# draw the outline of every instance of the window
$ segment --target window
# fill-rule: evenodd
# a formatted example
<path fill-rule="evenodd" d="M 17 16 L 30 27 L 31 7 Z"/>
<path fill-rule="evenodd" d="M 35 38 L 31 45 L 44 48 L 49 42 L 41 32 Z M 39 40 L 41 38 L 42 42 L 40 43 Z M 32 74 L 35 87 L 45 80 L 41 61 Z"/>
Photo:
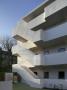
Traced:
<path fill-rule="evenodd" d="M 49 72 L 44 72 L 44 78 L 49 78 Z"/>
<path fill-rule="evenodd" d="M 65 72 L 64 71 L 60 71 L 58 74 L 58 78 L 60 79 L 64 79 L 65 77 Z"/>
<path fill-rule="evenodd" d="M 37 75 L 37 72 L 35 72 L 33 73 Z"/>
<path fill-rule="evenodd" d="M 62 52 L 65 51 L 65 48 L 60 48 L 59 47 L 58 52 Z"/>

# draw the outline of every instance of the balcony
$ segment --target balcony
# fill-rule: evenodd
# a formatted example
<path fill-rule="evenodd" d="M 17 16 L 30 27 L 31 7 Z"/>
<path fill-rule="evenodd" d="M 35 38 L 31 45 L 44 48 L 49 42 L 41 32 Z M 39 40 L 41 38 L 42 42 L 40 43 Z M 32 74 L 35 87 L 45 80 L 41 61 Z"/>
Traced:
<path fill-rule="evenodd" d="M 66 29 L 67 28 L 67 22 L 65 22 L 60 25 L 57 25 L 57 26 L 47 29 L 46 31 L 43 30 L 42 29 L 39 29 L 38 31 L 35 32 L 35 31 L 29 30 L 29 29 L 27 29 L 27 24 L 24 22 L 19 23 L 19 25 L 16 27 L 15 31 L 13 32 L 13 37 L 15 37 L 17 40 L 21 41 L 21 42 L 26 43 L 27 42 L 28 45 L 32 45 L 33 43 L 34 47 L 36 47 L 36 45 L 35 46 L 33 42 L 39 42 L 39 41 L 47 42 L 51 40 L 54 40 L 65 36 L 67 36 L 67 30 Z M 31 44 L 28 44 L 28 41 L 30 41 L 31 42 Z M 33 48 L 33 47 L 30 47 Z M 25 27 L 23 28 L 23 27 Z M 35 36 L 35 37 L 34 36 Z M 34 37 L 34 38 L 33 37 Z"/>
<path fill-rule="evenodd" d="M 28 49 L 37 47 L 33 42 L 29 41 L 25 42 L 26 43 L 19 41 L 17 41 L 17 44 L 24 47 L 24 48 Z"/>
<path fill-rule="evenodd" d="M 62 22 L 64 22 L 67 18 L 67 1 L 65 0 L 61 0 L 59 4 L 59 0 L 53 0 L 54 2 L 49 5 L 43 8 L 46 8 L 44 9 L 45 17 L 44 15 L 45 19 L 45 22 L 41 23 L 38 25 L 32 28 L 33 31 L 36 31 L 40 29 L 47 29 L 59 24 Z"/>
<path fill-rule="evenodd" d="M 63 41 L 66 40 L 67 37 L 67 29 L 66 28 L 67 28 L 67 22 L 65 22 L 61 24 L 51 28 L 53 28 L 48 29 L 45 31 L 40 29 L 40 30 L 37 31 L 35 32 L 30 30 L 29 31 L 27 30 L 27 31 L 24 30 L 21 30 L 21 33 L 20 30 L 17 31 L 16 34 L 19 34 L 19 38 L 20 36 L 30 40 L 29 41 L 25 41 L 23 42 L 19 39 L 19 41 L 21 41 L 21 42 L 24 43 L 25 46 L 29 47 L 29 48 L 34 48 L 34 47 L 37 47 L 37 45 L 39 45 L 42 44 L 43 45 L 42 43 L 37 44 L 38 42 L 43 41 L 45 43 L 44 46 L 46 45 L 47 47 L 48 45 L 46 45 L 46 42 L 49 43 L 50 46 L 51 42 L 48 41 L 52 41 L 53 44 L 55 40 L 55 42 L 57 41 L 57 44 L 59 41 Z M 63 39 L 63 37 L 66 37 Z M 61 38 L 61 40 L 59 38 Z M 33 42 L 35 42 L 34 44 Z M 28 35 L 26 36 L 26 35 Z M 26 33 L 25 33 L 26 32 Z M 35 37 L 34 36 L 35 36 Z M 34 37 L 34 38 L 33 38 Z M 62 37 L 62 38 L 61 37 Z M 16 38 L 17 39 L 17 38 Z M 21 39 L 22 39 L 22 38 Z M 37 45 L 36 44 L 37 44 Z"/>
<path fill-rule="evenodd" d="M 42 31 L 41 29 L 35 32 L 29 29 L 27 23 L 23 21 L 21 21 L 20 23 L 18 23 L 12 34 L 13 37 L 18 40 L 22 42 L 27 42 L 28 40 L 33 42 L 35 42 L 37 41 L 40 40 L 40 36 Z M 35 37 L 34 36 L 35 36 Z M 34 37 L 34 38 L 33 38 Z"/>
<path fill-rule="evenodd" d="M 12 54 L 20 56 L 20 57 L 25 59 L 29 61 L 29 62 L 33 64 L 33 59 L 35 54 L 29 50 L 24 48 L 19 45 L 16 45 L 12 47 Z"/>
<path fill-rule="evenodd" d="M 64 23 L 60 24 L 62 25 L 58 25 L 52 28 L 48 29 L 45 31 L 44 30 L 42 34 L 41 37 L 42 35 L 42 40 L 46 42 L 47 41 L 52 40 L 65 36 L 67 36 L 67 22 Z"/>
<path fill-rule="evenodd" d="M 43 87 L 56 89 L 63 90 L 63 89 L 66 90 L 67 88 L 67 79 L 62 80 L 64 79 L 40 79 L 40 83 L 41 83 Z"/>
<path fill-rule="evenodd" d="M 45 16 L 46 18 L 55 13 L 67 6 L 67 0 L 62 0 L 58 1 L 60 0 L 55 0 L 54 2 L 49 5 L 45 8 Z"/>
<path fill-rule="evenodd" d="M 17 54 L 25 59 L 26 59 L 34 65 L 38 66 L 41 65 L 47 65 L 45 66 L 50 65 L 56 65 L 67 64 L 67 51 L 54 53 L 48 54 L 46 55 L 43 53 L 36 55 L 32 52 L 29 50 L 25 49 L 22 47 L 18 45 L 17 45 L 12 48 L 12 52 L 13 54 Z"/>
<path fill-rule="evenodd" d="M 38 65 L 36 66 L 41 65 L 46 65 L 44 66 L 51 65 L 56 65 L 67 64 L 67 51 L 63 51 L 65 52 L 59 52 L 51 54 L 46 55 L 44 54 L 40 54 L 35 56 L 34 59 L 34 65 Z"/>
<path fill-rule="evenodd" d="M 43 13 L 41 14 L 32 20 L 28 23 L 29 28 L 31 29 L 35 28 L 35 27 L 40 25 L 41 24 L 45 22 L 45 13 Z"/>
<path fill-rule="evenodd" d="M 57 45 L 61 45 L 66 43 L 67 35 L 67 22 L 65 22 L 61 24 L 51 28 L 47 29 L 46 31 L 44 30 L 41 31 L 40 40 L 35 42 L 36 45 L 43 48 L 48 48 L 53 47 Z"/>

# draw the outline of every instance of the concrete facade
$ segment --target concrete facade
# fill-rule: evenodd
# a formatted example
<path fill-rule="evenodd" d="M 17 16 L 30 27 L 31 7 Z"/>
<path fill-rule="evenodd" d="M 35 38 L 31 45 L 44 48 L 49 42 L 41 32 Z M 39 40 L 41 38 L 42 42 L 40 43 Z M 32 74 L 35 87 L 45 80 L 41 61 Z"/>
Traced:
<path fill-rule="evenodd" d="M 12 33 L 12 35 L 17 41 L 17 45 L 13 46 L 12 49 L 12 53 L 17 56 L 17 60 L 18 62 L 17 64 L 13 64 L 13 72 L 17 72 L 21 77 L 24 82 L 33 87 L 40 88 L 44 88 L 44 87 L 48 88 L 52 88 L 67 89 L 67 0 L 47 0 L 44 2 L 28 14 L 29 15 L 24 16 L 22 20 L 18 22 L 18 23 Z"/>
<path fill-rule="evenodd" d="M 12 82 L 13 81 L 0 81 L 0 90 L 12 90 L 13 89 Z"/>

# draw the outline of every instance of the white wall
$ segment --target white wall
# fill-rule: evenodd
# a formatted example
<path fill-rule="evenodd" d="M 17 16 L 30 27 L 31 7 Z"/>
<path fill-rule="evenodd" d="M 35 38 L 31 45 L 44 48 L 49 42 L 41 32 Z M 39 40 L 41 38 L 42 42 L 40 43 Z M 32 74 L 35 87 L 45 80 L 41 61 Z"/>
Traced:
<path fill-rule="evenodd" d="M 31 29 L 45 22 L 45 12 L 44 12 L 32 20 L 28 23 L 29 28 Z"/>
<path fill-rule="evenodd" d="M 52 40 L 63 36 L 67 35 L 67 22 L 66 22 L 64 23 L 63 23 L 54 27 L 51 28 L 46 30 L 47 31 L 43 31 L 42 36 L 41 36 L 44 42 L 45 41 Z"/>
<path fill-rule="evenodd" d="M 39 78 L 43 78 L 44 80 L 44 72 L 49 72 L 49 78 L 47 79 L 58 79 L 58 72 L 63 71 L 65 72 L 65 79 L 67 79 L 67 67 L 62 66 L 62 67 L 57 66 L 51 67 L 49 66 L 47 67 L 43 66 L 45 67 L 41 67 L 44 69 L 34 68 L 32 70 L 33 72 L 37 72 L 39 77 Z"/>
<path fill-rule="evenodd" d="M 36 69 L 31 71 L 36 72 L 37 72 L 38 77 L 41 79 L 43 79 L 44 76 L 43 71 L 44 70 Z"/>
<path fill-rule="evenodd" d="M 54 65 L 67 64 L 67 51 L 63 52 L 57 53 L 46 55 L 44 55 L 44 59 L 45 63 L 44 61 L 45 65 Z"/>
<path fill-rule="evenodd" d="M 66 6 L 67 6 L 67 0 L 54 0 L 54 2 L 49 5 L 45 8 L 45 15 L 46 13 L 45 17 L 47 17 L 58 11 Z"/>

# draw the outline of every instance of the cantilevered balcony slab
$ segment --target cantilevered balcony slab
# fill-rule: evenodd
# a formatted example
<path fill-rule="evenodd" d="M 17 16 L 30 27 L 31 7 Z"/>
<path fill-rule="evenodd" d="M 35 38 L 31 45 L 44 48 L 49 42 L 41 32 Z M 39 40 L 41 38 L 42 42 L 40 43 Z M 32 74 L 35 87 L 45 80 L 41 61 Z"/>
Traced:
<path fill-rule="evenodd" d="M 54 42 L 54 40 L 56 41 L 56 38 L 58 43 L 59 38 L 61 38 L 61 40 L 63 41 L 63 38 L 67 36 L 67 22 L 65 22 L 56 26 L 48 29 L 46 31 L 40 29 L 39 31 L 33 32 L 33 34 L 29 31 L 29 32 L 27 31 L 25 35 L 27 34 L 27 36 L 29 36 L 29 39 L 32 39 L 31 41 L 29 40 L 29 41 L 24 40 L 24 42 L 22 42 L 21 40 L 23 40 L 21 37 L 23 37 L 23 33 L 22 34 L 20 33 L 21 37 L 20 36 L 17 37 L 21 38 L 21 40 L 20 39 L 17 40 L 21 41 L 22 43 L 24 43 L 24 46 L 29 47 L 29 48 L 34 48 L 35 47 L 36 49 L 37 45 L 42 44 L 40 46 L 44 44 L 44 47 L 46 44 L 43 43 L 49 43 L 49 46 L 52 41 Z M 17 33 L 18 35 L 19 29 Z M 27 33 L 28 32 L 28 33 Z M 27 38 L 27 37 L 26 37 Z M 33 38 L 34 37 L 34 38 Z M 61 37 L 62 37 L 62 38 Z M 17 38 L 16 38 L 17 39 Z M 51 42 L 50 41 L 51 41 Z M 26 45 L 27 44 L 27 45 Z M 30 46 L 30 47 L 29 47 Z"/>
<path fill-rule="evenodd" d="M 46 18 L 51 15 L 57 12 L 63 8 L 67 6 L 67 0 L 56 0 L 53 2 L 44 9 L 45 11 L 45 16 Z"/>
<path fill-rule="evenodd" d="M 60 52 L 48 55 L 45 55 L 45 64 L 48 65 L 62 65 L 60 64 L 64 65 L 62 64 L 67 64 L 67 51 L 63 51 L 65 52 Z"/>
<path fill-rule="evenodd" d="M 36 32 L 29 29 L 28 25 L 25 21 L 21 21 L 17 26 L 14 32 L 13 31 L 13 35 L 17 40 L 18 36 L 20 39 L 18 40 L 22 41 L 20 40 L 25 41 L 30 40 L 32 42 L 44 41 L 48 41 L 52 39 L 54 39 L 58 38 L 54 36 L 59 36 L 59 34 L 55 35 L 58 31 L 60 33 L 60 29 L 62 29 L 64 26 L 66 29 L 66 23 L 59 25 L 56 27 L 56 23 L 58 23 L 64 21 L 64 23 L 67 19 L 66 20 L 67 16 L 67 12 L 65 11 L 67 11 L 67 7 L 66 7 L 64 8 L 51 16 L 48 17 L 45 23 L 43 23 L 44 27 L 43 26 L 41 27 L 40 25 L 40 28 L 44 28 L 42 29 L 40 29 L 37 31 Z M 64 32 L 65 34 L 66 30 L 65 29 L 63 30 L 61 30 L 61 32 Z M 55 28 L 53 28 L 53 24 L 55 23 Z M 43 31 L 44 30 L 45 30 L 47 31 Z M 50 26 L 51 28 L 49 28 Z M 51 26 L 52 24 L 52 27 Z M 47 30 L 46 29 L 47 27 Z"/>
<path fill-rule="evenodd" d="M 23 42 L 27 42 L 27 40 L 20 36 L 16 34 L 16 35 L 12 37 L 15 38 L 15 39 L 20 41 Z"/>
<path fill-rule="evenodd" d="M 52 47 L 57 45 L 61 45 L 67 43 L 66 38 L 67 40 L 67 22 L 61 24 L 46 30 L 46 31 L 41 32 L 40 38 L 42 39 L 38 40 L 40 41 L 34 42 L 38 47 L 47 48 L 48 48 L 52 46 Z M 36 48 L 35 46 L 34 50 Z M 33 48 L 30 49 L 33 50 Z"/>
<path fill-rule="evenodd" d="M 34 61 L 34 65 L 38 66 L 41 65 L 46 65 L 44 66 L 51 65 L 60 65 L 67 64 L 67 51 L 63 51 L 65 52 L 60 52 L 44 55 L 46 54 L 40 54 L 35 56 L 34 59 L 35 57 Z"/>
<path fill-rule="evenodd" d="M 35 28 L 35 27 L 40 25 L 41 24 L 45 22 L 45 12 L 41 14 L 29 22 L 28 21 L 28 26 L 30 29 Z"/>
<path fill-rule="evenodd" d="M 23 58 L 28 60 L 33 66 L 36 65 L 34 66 L 46 65 L 44 66 L 51 65 L 56 65 L 59 64 L 57 65 L 61 64 L 59 65 L 63 64 L 67 64 L 67 51 L 62 52 L 52 53 L 46 55 L 43 53 L 36 55 L 31 52 L 31 51 L 28 50 L 24 51 L 26 50 L 21 48 L 21 47 L 16 46 L 12 48 L 12 50 L 13 54 L 18 53 L 19 55 L 19 56 L 23 57 Z M 20 51 L 20 49 L 21 49 L 21 50 Z"/>
<path fill-rule="evenodd" d="M 35 66 L 34 62 L 34 58 L 36 55 L 32 52 L 29 50 L 27 50 L 18 45 L 14 46 L 12 48 L 12 54 L 17 55 L 18 55 L 18 59 L 17 57 L 18 61 L 18 64 L 26 66 L 28 65 L 25 64 L 30 64 L 28 66 L 30 67 L 34 67 Z"/>
<path fill-rule="evenodd" d="M 19 45 L 24 47 L 23 48 L 29 49 L 32 48 L 37 47 L 37 45 L 34 45 L 36 44 L 30 41 L 25 42 L 17 41 L 18 46 Z"/>
<path fill-rule="evenodd" d="M 67 36 L 67 22 L 65 22 L 56 26 L 46 30 L 47 31 L 43 31 L 42 36 L 41 34 L 42 39 L 44 42 L 52 40 L 65 36 Z"/>
<path fill-rule="evenodd" d="M 45 23 L 41 23 L 41 24 L 31 29 L 34 31 L 38 31 L 36 30 L 42 29 L 47 30 L 47 29 L 59 24 L 63 22 L 67 19 L 67 6 L 54 13 L 48 17 L 45 17 L 45 21 L 46 19 Z"/>
<path fill-rule="evenodd" d="M 19 64 L 21 66 L 25 66 L 29 68 L 30 67 L 34 67 L 31 62 L 28 61 L 28 59 L 26 59 L 23 57 L 17 57 L 17 64 Z"/>
<path fill-rule="evenodd" d="M 22 47 L 18 45 L 14 46 L 12 48 L 12 54 L 17 55 L 31 63 L 33 66 L 33 61 L 35 54 L 31 51 Z"/>
<path fill-rule="evenodd" d="M 67 39 L 67 22 L 65 22 L 54 27 L 48 29 L 46 31 L 45 30 L 39 30 L 39 31 L 37 31 L 34 34 L 31 34 L 31 31 L 30 34 L 29 34 L 30 38 L 32 38 L 33 39 L 33 41 L 30 41 L 30 40 L 29 41 L 24 40 L 24 41 L 20 41 L 23 40 L 20 36 L 17 37 L 21 38 L 21 40 L 16 38 L 17 40 L 19 40 L 18 42 L 20 42 L 22 44 L 23 47 L 27 48 L 27 49 L 36 50 L 37 48 L 38 50 L 42 50 L 44 46 L 45 49 L 46 47 L 50 47 L 55 45 L 58 45 L 63 43 L 63 44 L 66 43 L 66 39 Z M 23 34 L 22 34 L 22 37 L 23 37 Z M 33 38 L 33 37 L 35 37 Z M 27 31 L 28 32 L 28 31 Z M 27 34 L 28 35 L 28 34 Z M 38 49 L 39 48 L 39 49 Z"/>
<path fill-rule="evenodd" d="M 12 34 L 13 37 L 18 40 L 22 42 L 30 41 L 33 42 L 40 40 L 40 36 L 42 31 L 40 28 L 40 30 L 35 32 L 29 29 L 29 28 L 26 22 L 24 21 L 20 21 L 20 23 L 18 23 Z M 33 39 L 33 37 L 34 37 L 34 38 Z"/>

